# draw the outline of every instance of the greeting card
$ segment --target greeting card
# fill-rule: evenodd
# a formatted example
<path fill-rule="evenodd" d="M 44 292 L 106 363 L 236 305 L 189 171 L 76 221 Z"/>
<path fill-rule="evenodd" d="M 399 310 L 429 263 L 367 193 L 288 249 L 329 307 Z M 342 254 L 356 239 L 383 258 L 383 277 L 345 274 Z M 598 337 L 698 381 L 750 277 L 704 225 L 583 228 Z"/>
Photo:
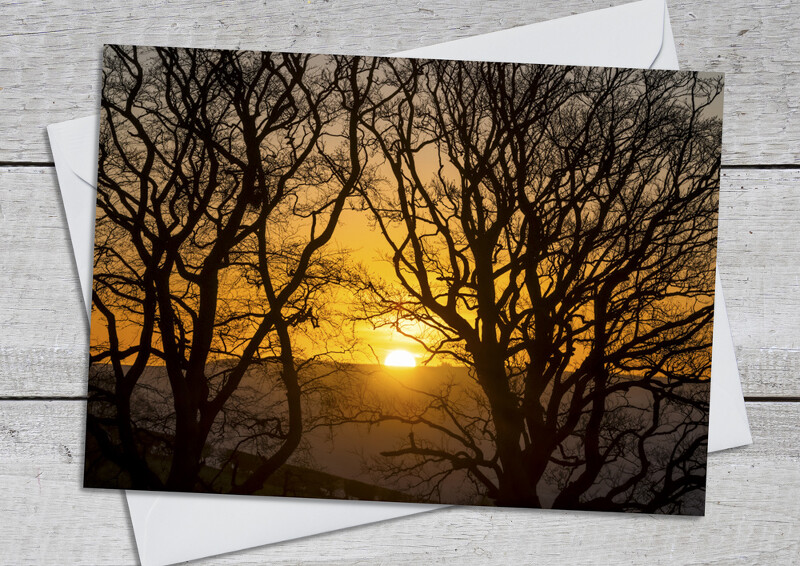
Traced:
<path fill-rule="evenodd" d="M 92 487 L 687 514 L 703 514 L 720 156 L 722 79 L 718 74 L 414 59 L 108 46 L 104 56 L 99 159 L 85 486 Z"/>

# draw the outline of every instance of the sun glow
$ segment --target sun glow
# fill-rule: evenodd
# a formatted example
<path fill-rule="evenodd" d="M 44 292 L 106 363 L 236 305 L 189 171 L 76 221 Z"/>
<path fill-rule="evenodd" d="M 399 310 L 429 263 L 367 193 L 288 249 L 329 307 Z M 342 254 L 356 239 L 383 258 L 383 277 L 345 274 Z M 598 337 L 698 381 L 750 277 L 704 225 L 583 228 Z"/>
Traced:
<path fill-rule="evenodd" d="M 409 352 L 405 350 L 394 350 L 389 352 L 385 359 L 384 364 L 385 366 L 398 367 L 416 367 L 416 362 L 415 357 Z"/>

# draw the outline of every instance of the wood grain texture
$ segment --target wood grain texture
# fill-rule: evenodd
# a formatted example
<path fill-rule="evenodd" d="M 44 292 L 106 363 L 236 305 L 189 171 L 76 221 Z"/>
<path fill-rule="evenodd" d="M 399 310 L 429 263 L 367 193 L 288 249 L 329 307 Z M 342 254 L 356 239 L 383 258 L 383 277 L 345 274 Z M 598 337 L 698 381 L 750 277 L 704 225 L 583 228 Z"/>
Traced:
<path fill-rule="evenodd" d="M 734 343 L 745 396 L 800 396 L 800 277 L 800 170 L 723 170 L 720 199 L 718 260 Z"/>
<path fill-rule="evenodd" d="M 0 332 L 4 337 L 0 344 L 0 396 L 85 396 L 87 336 L 76 268 L 72 256 L 66 223 L 53 168 L 0 168 L 0 208 L 3 217 L 0 226 L 0 247 L 9 252 L 0 254 Z M 719 262 L 745 395 L 800 397 L 800 349 L 797 342 L 800 330 L 800 268 L 800 239 L 796 219 L 800 217 L 800 170 L 725 170 L 721 181 Z"/>
<path fill-rule="evenodd" d="M 406 563 L 511 564 L 515 563 L 584 564 L 612 563 L 687 564 L 723 563 L 790 564 L 800 556 L 800 510 L 791 494 L 800 491 L 800 446 L 794 437 L 800 414 L 800 403 L 751 403 L 748 407 L 755 441 L 751 447 L 714 454 L 709 459 L 706 518 L 686 518 L 509 509 L 457 508 L 381 523 L 204 560 L 197 564 L 391 564 Z M 0 401 L 0 518 L 0 562 L 13 555 L 15 564 L 135 564 L 137 559 L 129 529 L 121 528 L 127 521 L 127 511 L 120 492 L 80 489 L 85 403 L 80 401 Z"/>
<path fill-rule="evenodd" d="M 723 164 L 800 164 L 800 38 L 800 3 L 787 0 L 772 2 L 756 2 L 741 0 L 726 2 L 708 1 L 704 2 L 667 0 L 681 68 L 725 72 L 725 88 L 723 140 Z"/>
<path fill-rule="evenodd" d="M 527 2 L 523 0 L 471 1 L 431 0 L 365 2 L 361 0 L 241 0 L 237 2 L 202 0 L 175 2 L 116 0 L 97 4 L 67 0 L 4 3 L 0 41 L 0 162 L 46 162 L 51 160 L 43 125 L 89 114 L 97 108 L 101 44 L 110 43 L 380 54 L 621 4 L 626 0 L 571 0 L 563 3 Z M 800 163 L 800 102 L 800 4 L 786 0 L 757 6 L 745 0 L 690 1 L 669 2 L 680 62 L 685 68 L 728 72 L 726 90 L 724 164 Z"/>
<path fill-rule="evenodd" d="M 88 330 L 77 271 L 72 254 L 65 214 L 61 201 L 54 168 L 0 168 L 0 295 L 0 396 L 80 396 L 86 394 L 88 361 Z"/>

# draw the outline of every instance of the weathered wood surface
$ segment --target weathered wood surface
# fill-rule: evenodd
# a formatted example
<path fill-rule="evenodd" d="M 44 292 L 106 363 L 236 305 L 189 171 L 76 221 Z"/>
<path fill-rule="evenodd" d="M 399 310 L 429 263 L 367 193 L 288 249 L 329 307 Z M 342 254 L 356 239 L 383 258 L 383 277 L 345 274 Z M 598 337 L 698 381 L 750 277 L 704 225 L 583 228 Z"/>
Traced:
<path fill-rule="evenodd" d="M 0 168 L 0 209 L 3 215 L 1 230 L 4 253 L 0 255 L 0 326 L 3 336 L 0 346 L 0 396 L 81 396 L 85 394 L 87 334 L 76 269 L 73 262 L 67 228 L 53 168 Z M 721 183 L 719 263 L 744 390 L 749 397 L 800 397 L 800 348 L 797 343 L 800 330 L 800 272 L 800 235 L 797 230 L 800 213 L 800 170 L 735 170 L 725 169 Z"/>
<path fill-rule="evenodd" d="M 524 0 L 458 1 L 261 0 L 161 2 L 154 0 L 112 0 L 102 3 L 54 0 L 0 3 L 0 564 L 135 564 L 137 558 L 124 500 L 121 493 L 80 489 L 85 402 L 53 399 L 85 396 L 87 332 L 76 273 L 44 128 L 45 124 L 89 114 L 97 103 L 99 48 L 103 42 L 359 53 L 384 53 L 620 4 L 626 0 L 570 0 L 564 3 L 531 3 Z M 775 564 L 800 563 L 800 440 L 800 182 L 800 5 L 788 0 L 753 5 L 743 0 L 669 1 L 681 67 L 727 72 L 719 261 L 745 395 L 773 401 L 748 403 L 755 445 L 710 457 L 707 515 L 704 519 L 664 518 L 514 510 L 454 509 L 208 559 L 202 564 L 477 563 L 665 563 Z"/>
<path fill-rule="evenodd" d="M 4 3 L 0 33 L 0 107 L 0 161 L 51 161 L 43 125 L 91 113 L 96 108 L 101 44 L 116 43 L 381 54 L 624 3 L 625 0 L 572 0 L 560 4 L 514 0 L 492 2 L 437 0 L 423 2 L 343 0 L 265 0 L 166 2 L 130 0 L 97 3 L 68 0 Z M 670 12 L 682 67 L 727 72 L 725 147 L 725 164 L 777 163 L 799 164 L 800 130 L 800 4 L 787 0 L 755 4 L 745 0 L 671 1 Z"/>
<path fill-rule="evenodd" d="M 800 263 L 800 170 L 722 170 L 720 200 L 718 262 L 744 391 L 746 396 L 800 396 Z"/>
<path fill-rule="evenodd" d="M 787 564 L 800 558 L 800 508 L 792 495 L 800 491 L 800 446 L 795 437 L 800 411 L 799 403 L 750 403 L 748 407 L 754 434 L 753 446 L 710 455 L 707 512 L 704 518 L 658 517 L 530 510 L 455 508 L 241 552 L 199 562 L 203 564 L 334 564 L 353 563 L 562 564 Z M 0 486 L 0 563 L 135 564 L 137 559 L 122 495 L 118 492 L 80 489 L 85 402 L 79 401 L 0 401 Z"/>

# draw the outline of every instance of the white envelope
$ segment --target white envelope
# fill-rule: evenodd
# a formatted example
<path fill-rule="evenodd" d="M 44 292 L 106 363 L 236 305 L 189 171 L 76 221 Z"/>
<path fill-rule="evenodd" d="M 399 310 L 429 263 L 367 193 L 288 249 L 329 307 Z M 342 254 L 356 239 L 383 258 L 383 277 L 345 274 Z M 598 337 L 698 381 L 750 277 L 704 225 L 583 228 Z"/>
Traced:
<path fill-rule="evenodd" d="M 437 509 L 437 505 L 263 497 L 130 491 L 126 493 L 141 563 L 147 566 L 169 564 Z M 414 57 L 670 69 L 679 68 L 665 0 L 644 0 L 626 5 L 393 54 Z M 97 116 L 47 126 L 88 316 L 90 311 L 97 160 Z M 752 443 L 720 281 L 717 275 L 715 305 L 709 445 L 710 452 Z"/>

